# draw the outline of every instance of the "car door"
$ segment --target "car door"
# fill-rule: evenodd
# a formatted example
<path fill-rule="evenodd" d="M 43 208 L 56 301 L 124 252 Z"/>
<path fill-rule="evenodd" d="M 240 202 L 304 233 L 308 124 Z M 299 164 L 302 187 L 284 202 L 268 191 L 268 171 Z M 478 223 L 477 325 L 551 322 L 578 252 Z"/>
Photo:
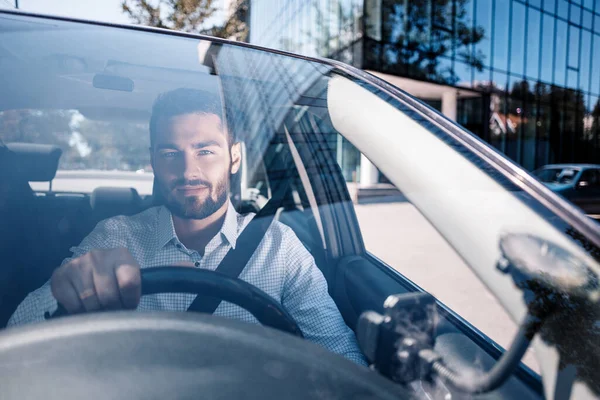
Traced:
<path fill-rule="evenodd" d="M 459 354 L 464 360 L 493 359 L 501 348 L 489 338 L 494 332 L 482 334 L 473 318 L 462 318 L 458 315 L 469 315 L 469 308 L 476 309 L 495 321 L 506 320 L 507 326 L 497 326 L 497 330 L 515 330 L 526 310 L 517 306 L 514 301 L 523 297 L 498 272 L 498 248 L 503 232 L 527 232 L 559 243 L 597 268 L 595 257 L 600 242 L 597 226 L 559 197 L 464 131 L 407 96 L 383 83 L 357 73 L 354 79 L 334 76 L 329 84 L 328 100 L 330 118 L 335 129 L 356 147 L 366 161 L 360 168 L 377 167 L 395 186 L 394 207 L 381 205 L 379 211 L 371 210 L 368 214 L 354 196 L 354 204 L 366 248 L 365 253 L 341 259 L 337 265 L 333 296 L 351 326 L 361 312 L 377 308 L 390 293 L 426 289 L 439 296 L 442 318 L 440 329 L 444 352 Z M 522 367 L 511 383 L 498 390 L 498 395 L 520 397 L 542 395 L 537 376 L 531 368 L 560 380 L 548 368 L 549 359 L 537 342 L 539 365 L 524 360 L 532 368 Z M 471 277 L 461 272 L 465 268 L 475 273 L 473 281 L 482 280 L 498 302 L 495 309 L 489 308 L 474 286 L 464 285 Z M 545 396 L 552 397 L 559 386 L 547 382 Z M 452 297 L 457 293 L 466 292 L 466 305 L 461 305 Z M 504 337 L 503 347 L 510 347 L 510 338 Z M 586 392 L 582 386 L 572 390 Z M 509 312 L 502 316 L 501 308 Z"/>
<path fill-rule="evenodd" d="M 323 228 L 327 254 L 327 263 L 319 264 L 328 281 L 329 291 L 349 327 L 355 330 L 360 315 L 367 310 L 382 311 L 384 302 L 389 295 L 423 291 L 422 285 L 438 282 L 445 288 L 440 303 L 441 322 L 438 327 L 438 340 L 445 352 L 459 356 L 464 363 L 477 359 L 489 367 L 502 353 L 503 348 L 445 304 L 446 300 L 464 300 L 460 294 L 461 290 L 469 297 L 468 289 L 484 290 L 483 286 L 452 248 L 410 201 L 399 191 L 391 185 L 378 188 L 385 193 L 381 196 L 359 193 L 355 182 L 346 182 L 353 174 L 344 175 L 344 157 L 362 157 L 359 150 L 350 143 L 336 129 L 331 122 L 327 86 L 332 80 L 326 77 L 303 94 L 311 101 L 303 104 L 299 112 L 286 118 L 285 131 L 289 133 L 293 152 L 297 151 L 294 163 L 303 183 L 304 192 L 314 195 L 313 201 Z M 504 398 L 537 398 L 542 394 L 539 376 L 528 367 L 523 366 L 509 384 L 497 391 L 497 395 Z M 508 347 L 517 327 L 500 305 L 490 300 L 488 292 L 476 294 L 485 300 L 478 312 L 501 316 L 506 324 L 498 329 L 510 329 L 510 333 L 505 334 L 503 345 Z M 467 291 L 460 288 L 457 280 L 468 279 Z M 454 274 L 458 277 L 453 282 L 443 283 Z M 446 273 L 436 280 L 435 274 Z M 428 280 L 420 282 L 420 278 L 429 276 Z M 493 311 L 484 309 L 490 303 Z"/>
<path fill-rule="evenodd" d="M 574 190 L 572 201 L 584 210 L 589 215 L 596 218 L 600 217 L 600 169 L 591 168 L 583 171 L 575 185 L 575 192 Z"/>

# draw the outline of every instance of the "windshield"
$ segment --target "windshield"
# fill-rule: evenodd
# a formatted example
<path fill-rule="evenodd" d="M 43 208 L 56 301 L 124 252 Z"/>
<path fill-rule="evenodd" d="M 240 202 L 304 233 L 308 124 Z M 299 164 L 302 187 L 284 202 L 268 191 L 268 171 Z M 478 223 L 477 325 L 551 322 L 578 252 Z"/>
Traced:
<path fill-rule="evenodd" d="M 575 179 L 578 173 L 579 173 L 579 169 L 571 168 L 545 168 L 535 172 L 536 177 L 541 181 L 545 183 L 566 184 L 572 183 Z"/>
<path fill-rule="evenodd" d="M 598 241 L 561 206 L 559 197 L 544 198 L 546 189 L 527 174 L 418 101 L 351 68 L 197 37 L 14 15 L 0 19 L 0 189 L 2 262 L 0 322 L 3 328 L 44 322 L 55 315 L 124 309 L 147 311 L 187 311 L 201 298 L 207 313 L 302 334 L 304 338 L 359 365 L 368 365 L 354 333 L 361 313 L 381 307 L 388 295 L 427 290 L 441 303 L 439 344 L 450 354 L 468 349 L 476 358 L 492 362 L 511 342 L 528 310 L 528 297 L 501 265 L 501 241 L 508 233 L 535 238 L 525 244 L 552 243 L 586 266 L 591 278 L 600 272 Z M 253 303 L 257 297 L 206 300 L 232 288 L 209 284 L 210 295 L 183 285 L 151 292 L 139 282 L 154 268 L 182 267 L 218 273 L 236 257 L 242 261 L 224 270 L 274 300 L 265 311 Z M 573 366 L 588 365 L 596 354 L 595 312 L 575 304 L 570 312 L 579 317 L 581 340 L 563 339 L 556 321 L 548 325 L 542 355 L 561 342 Z M 555 369 L 554 354 L 538 363 L 529 352 L 522 374 L 534 379 Z M 544 182 L 569 183 L 578 172 L 574 167 L 542 170 L 538 175 Z M 517 379 L 502 390 L 523 389 L 527 384 Z M 524 398 L 537 398 L 531 391 Z"/>

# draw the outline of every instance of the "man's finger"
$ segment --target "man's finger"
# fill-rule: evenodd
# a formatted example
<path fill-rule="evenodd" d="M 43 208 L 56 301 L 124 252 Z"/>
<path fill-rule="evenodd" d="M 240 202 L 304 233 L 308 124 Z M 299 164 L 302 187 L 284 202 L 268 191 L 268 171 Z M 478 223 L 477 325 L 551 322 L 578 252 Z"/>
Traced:
<path fill-rule="evenodd" d="M 94 283 L 93 272 L 93 267 L 86 258 L 81 258 L 79 262 L 71 266 L 66 272 L 72 284 L 77 292 L 77 294 L 86 312 L 101 310 L 102 306 L 97 296 L 97 295 Z"/>
<path fill-rule="evenodd" d="M 68 277 L 61 270 L 57 270 L 53 275 L 51 279 L 51 288 L 52 294 L 59 304 L 61 304 L 69 314 L 79 313 L 85 311 L 83 303 L 81 301 L 75 288 L 71 283 Z"/>
<path fill-rule="evenodd" d="M 124 308 L 121 302 L 121 298 L 116 275 L 113 269 L 109 269 L 99 272 L 96 268 L 93 272 L 93 281 L 96 295 L 103 309 L 110 310 L 114 310 Z"/>
<path fill-rule="evenodd" d="M 125 309 L 136 309 L 139 303 L 141 294 L 141 279 L 140 268 L 136 265 L 126 264 L 122 264 L 114 271 L 117 278 L 119 291 L 120 291 L 121 301 Z"/>

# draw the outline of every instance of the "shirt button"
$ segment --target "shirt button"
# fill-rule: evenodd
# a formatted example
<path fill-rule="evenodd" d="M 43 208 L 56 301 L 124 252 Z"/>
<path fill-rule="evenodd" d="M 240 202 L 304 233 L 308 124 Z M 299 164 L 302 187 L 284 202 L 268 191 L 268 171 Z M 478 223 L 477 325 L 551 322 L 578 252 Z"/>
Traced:
<path fill-rule="evenodd" d="M 197 267 L 199 267 L 200 263 L 199 261 L 196 261 L 194 265 Z"/>
<path fill-rule="evenodd" d="M 179 244 L 178 244 L 175 246 L 179 249 L 180 249 L 183 247 Z"/>

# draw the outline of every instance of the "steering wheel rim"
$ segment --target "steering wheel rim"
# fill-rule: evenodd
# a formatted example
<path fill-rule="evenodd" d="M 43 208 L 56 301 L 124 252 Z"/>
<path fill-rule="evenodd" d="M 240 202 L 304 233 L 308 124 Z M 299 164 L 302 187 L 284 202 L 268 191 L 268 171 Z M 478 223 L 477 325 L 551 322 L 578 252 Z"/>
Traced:
<path fill-rule="evenodd" d="M 262 290 L 251 284 L 238 278 L 233 278 L 215 271 L 187 267 L 161 266 L 141 269 L 142 295 L 148 295 L 162 293 L 190 293 L 218 298 L 243 308 L 252 314 L 261 324 L 298 336 L 303 337 L 302 332 L 293 318 L 282 306 L 282 305 Z"/>
<path fill-rule="evenodd" d="M 188 267 L 166 266 L 157 266 L 141 270 L 141 296 L 163 293 L 188 293 L 218 298 L 238 306 L 249 312 L 263 325 L 303 338 L 301 330 L 291 315 L 284 309 L 282 305 L 266 293 L 255 286 L 238 278 L 233 278 L 215 271 Z M 59 317 L 67 314 L 66 310 L 59 305 L 59 309 L 52 317 Z"/>

